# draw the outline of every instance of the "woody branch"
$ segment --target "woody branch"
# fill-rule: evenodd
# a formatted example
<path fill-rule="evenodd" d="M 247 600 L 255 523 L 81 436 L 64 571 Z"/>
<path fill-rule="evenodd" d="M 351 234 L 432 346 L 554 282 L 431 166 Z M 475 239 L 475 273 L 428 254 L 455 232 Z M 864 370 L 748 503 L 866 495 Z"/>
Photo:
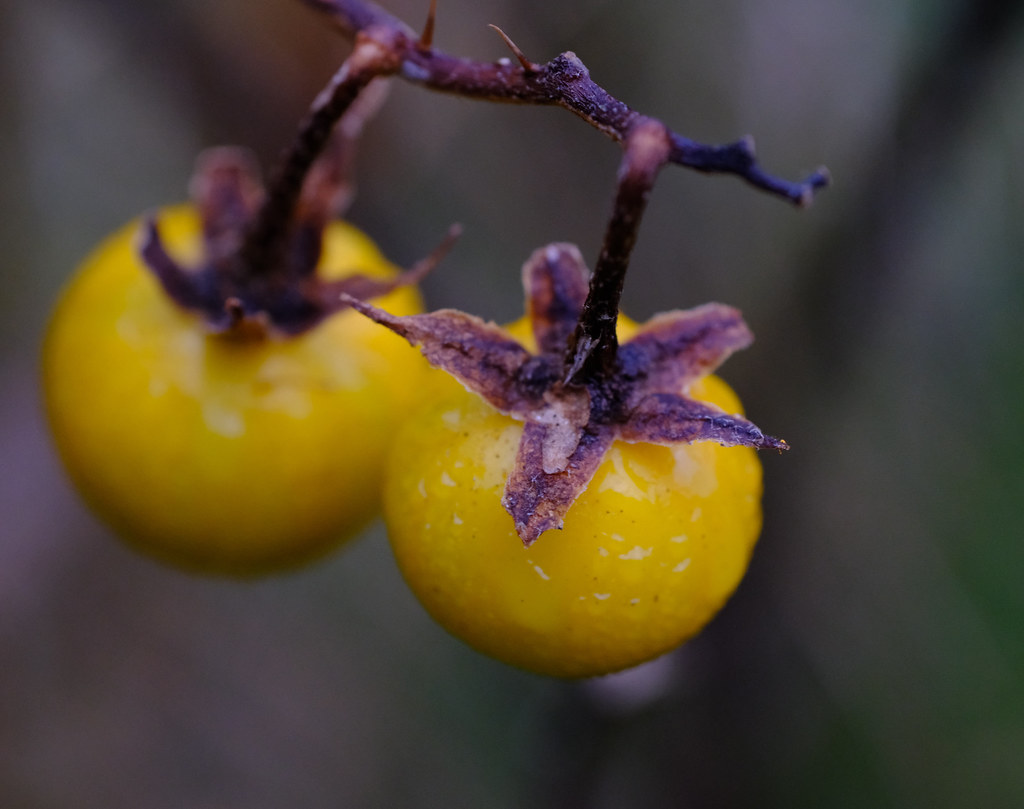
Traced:
<path fill-rule="evenodd" d="M 417 36 L 406 24 L 366 0 L 303 0 L 312 7 L 328 14 L 348 37 L 372 31 L 384 33 L 398 63 L 397 76 L 434 90 L 488 101 L 559 106 L 569 110 L 620 144 L 625 144 L 632 129 L 647 118 L 617 99 L 592 80 L 584 63 L 573 52 L 566 52 L 543 64 L 533 63 L 499 30 L 516 59 L 484 63 L 449 55 L 432 47 L 433 8 L 423 36 Z M 701 144 L 667 129 L 670 146 L 668 162 L 706 173 L 735 174 L 756 188 L 804 207 L 811 202 L 816 191 L 829 183 L 828 171 L 822 167 L 800 181 L 788 181 L 765 172 L 756 159 L 752 137 L 721 145 Z"/>

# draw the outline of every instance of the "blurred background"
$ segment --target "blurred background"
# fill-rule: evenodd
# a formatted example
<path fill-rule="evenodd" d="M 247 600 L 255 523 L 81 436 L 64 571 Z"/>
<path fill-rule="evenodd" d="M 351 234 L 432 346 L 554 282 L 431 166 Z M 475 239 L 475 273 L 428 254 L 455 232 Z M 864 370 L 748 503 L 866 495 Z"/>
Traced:
<path fill-rule="evenodd" d="M 803 212 L 730 179 L 671 169 L 659 178 L 627 281 L 624 308 L 635 317 L 718 299 L 742 308 L 759 341 L 724 367 L 755 422 L 794 445 L 786 456 L 766 455 L 766 526 L 750 571 L 735 597 L 699 638 L 650 667 L 588 683 L 560 683 L 516 671 L 472 652 L 434 626 L 401 584 L 380 525 L 328 562 L 290 576 L 250 583 L 203 580 L 160 567 L 122 548 L 68 488 L 48 440 L 39 405 L 37 358 L 49 307 L 76 264 L 99 239 L 141 211 L 184 197 L 195 153 L 211 144 L 246 144 L 271 164 L 313 97 L 347 53 L 347 44 L 318 16 L 294 0 L 40 0 L 0 4 L 0 790 L 3 808 L 253 809 L 257 807 L 1001 807 L 1024 806 L 1024 168 L 1024 4 L 961 0 L 672 0 L 441 0 L 436 46 L 487 61 L 507 54 L 486 23 L 500 24 L 534 62 L 574 49 L 609 92 L 694 139 L 720 143 L 753 133 L 765 168 L 793 180 L 826 163 L 836 182 Z M 398 84 L 363 145 L 352 218 L 404 266 L 428 252 L 453 220 L 465 225 L 464 239 L 424 287 L 431 306 L 455 306 L 501 321 L 521 313 L 519 266 L 534 248 L 553 240 L 576 241 L 592 265 L 609 207 L 619 149 L 566 112 L 455 100 Z M 388 8 L 419 28 L 427 0 L 390 0 Z"/>

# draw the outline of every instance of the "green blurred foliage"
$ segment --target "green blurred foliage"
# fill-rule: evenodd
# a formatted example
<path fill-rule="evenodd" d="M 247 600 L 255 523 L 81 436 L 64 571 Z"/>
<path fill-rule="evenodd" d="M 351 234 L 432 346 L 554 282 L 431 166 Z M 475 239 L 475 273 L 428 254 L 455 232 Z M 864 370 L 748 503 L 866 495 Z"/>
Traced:
<path fill-rule="evenodd" d="M 61 284 L 95 241 L 138 212 L 184 197 L 194 154 L 208 145 L 244 143 L 270 164 L 348 47 L 321 19 L 297 2 L 40 0 L 0 6 L 0 241 L 4 284 L 0 300 L 0 805 L 7 807 L 514 807 L 959 807 L 1024 805 L 1024 530 L 1024 235 L 1024 168 L 1017 156 L 1024 123 L 1024 17 L 1010 4 L 917 0 L 891 3 L 790 0 L 779 2 L 442 1 L 436 43 L 448 51 L 488 60 L 505 54 L 486 23 L 500 24 L 535 61 L 572 48 L 613 94 L 691 137 L 716 143 L 753 132 L 766 167 L 791 178 L 825 162 L 836 184 L 802 213 L 728 179 L 665 171 L 653 196 L 627 284 L 625 306 L 634 317 L 715 298 L 742 307 L 759 341 L 724 367 L 755 421 L 795 446 L 785 457 L 766 456 L 766 528 L 749 576 L 725 611 L 697 640 L 650 668 L 586 684 L 542 680 L 479 657 L 432 625 L 401 584 L 380 526 L 324 565 L 278 580 L 243 584 L 188 578 L 124 551 L 76 500 L 52 455 L 39 406 L 35 365 L 49 307 Z M 465 224 L 465 238 L 425 286 L 430 302 L 507 320 L 520 312 L 519 265 L 537 245 L 572 240 L 594 261 L 612 190 L 618 149 L 564 111 L 474 104 L 398 85 L 362 147 L 354 219 L 406 266 L 428 251 L 453 220 Z M 388 8 L 418 26 L 427 3 L 397 0 Z"/>

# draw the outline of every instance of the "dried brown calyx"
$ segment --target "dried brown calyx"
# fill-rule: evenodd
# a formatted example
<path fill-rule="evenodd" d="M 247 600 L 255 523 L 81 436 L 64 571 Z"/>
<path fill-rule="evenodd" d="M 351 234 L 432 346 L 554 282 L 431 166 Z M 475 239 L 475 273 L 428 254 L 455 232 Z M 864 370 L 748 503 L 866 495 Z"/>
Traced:
<path fill-rule="evenodd" d="M 191 186 L 193 201 L 201 221 L 203 262 L 198 267 L 183 267 L 168 254 L 160 235 L 159 223 L 153 216 L 143 221 L 140 255 L 170 298 L 183 308 L 201 313 L 211 331 L 243 336 L 259 336 L 271 331 L 283 334 L 300 334 L 346 306 L 341 294 L 363 299 L 380 296 L 400 286 L 417 283 L 438 262 L 458 232 L 454 229 L 434 254 L 407 271 L 388 279 L 356 274 L 330 281 L 318 273 L 325 227 L 342 210 L 351 194 L 338 149 L 327 153 L 312 168 L 285 227 L 269 246 L 259 238 L 260 215 L 266 199 L 254 160 L 245 150 L 224 146 L 201 154 Z"/>
<path fill-rule="evenodd" d="M 614 440 L 660 444 L 713 440 L 727 446 L 788 449 L 786 442 L 767 436 L 747 420 L 686 396 L 689 384 L 717 368 L 733 351 L 747 346 L 753 339 L 738 311 L 718 303 L 657 315 L 621 346 L 616 331 L 622 288 L 644 210 L 657 175 L 671 157 L 671 132 L 655 119 L 639 118 L 626 135 L 613 206 L 593 275 L 589 274 L 577 248 L 559 243 L 537 251 L 523 269 L 528 313 L 538 348 L 533 354 L 501 327 L 455 310 L 400 317 L 346 296 L 349 305 L 419 346 L 430 363 L 450 373 L 496 408 L 526 424 L 502 502 L 527 546 L 548 529 L 560 527 L 565 513 L 588 484 Z"/>
<path fill-rule="evenodd" d="M 786 442 L 765 435 L 752 422 L 685 395 L 690 383 L 716 369 L 733 351 L 748 346 L 753 338 L 738 310 L 716 303 L 656 315 L 618 348 L 611 372 L 567 382 L 572 342 L 588 291 L 588 271 L 576 246 L 556 243 L 535 252 L 522 268 L 528 315 L 537 346 L 533 354 L 503 328 L 453 309 L 399 318 L 360 300 L 347 300 L 354 308 L 418 346 L 431 364 L 445 370 L 500 411 L 525 423 L 514 467 L 502 500 L 526 546 L 548 529 L 560 527 L 567 510 L 587 486 L 614 440 L 661 444 L 710 440 L 729 446 L 788 449 Z"/>

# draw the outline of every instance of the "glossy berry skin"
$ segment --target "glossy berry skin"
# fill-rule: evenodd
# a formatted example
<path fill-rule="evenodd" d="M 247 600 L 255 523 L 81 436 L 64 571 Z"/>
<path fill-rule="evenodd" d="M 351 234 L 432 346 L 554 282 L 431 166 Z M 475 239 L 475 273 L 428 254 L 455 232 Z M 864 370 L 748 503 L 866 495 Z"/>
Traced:
<path fill-rule="evenodd" d="M 300 336 L 250 339 L 210 334 L 198 316 L 183 310 L 171 302 L 136 257 L 137 222 L 116 233 L 87 259 L 67 288 L 53 316 L 44 351 L 45 400 L 53 435 L 67 470 L 86 500 L 124 539 L 146 553 L 187 568 L 221 574 L 256 575 L 291 567 L 320 556 L 360 529 L 377 511 L 383 459 L 400 410 L 424 364 L 400 339 L 350 311 L 340 312 Z M 345 223 L 328 225 L 319 272 L 329 279 L 355 273 L 388 278 L 397 272 L 362 233 Z M 191 206 L 163 210 L 158 218 L 167 249 L 185 263 L 196 263 L 201 245 L 197 215 Z M 413 290 L 401 289 L 379 299 L 404 312 L 416 312 L 421 302 Z"/>
<path fill-rule="evenodd" d="M 500 499 L 522 434 L 522 425 L 454 384 L 438 384 L 444 393 L 411 416 L 397 437 L 385 482 L 385 515 L 395 556 L 406 580 L 428 612 L 446 629 L 485 654 L 536 673 L 564 677 L 586 677 L 628 668 L 669 651 L 699 631 L 723 605 L 743 576 L 761 527 L 762 468 L 753 448 L 725 447 L 709 441 L 669 446 L 615 442 L 589 485 L 566 515 L 563 531 L 549 530 L 526 549 Z M 690 395 L 733 413 L 740 412 L 740 402 L 724 382 L 710 375 L 691 386 Z"/>

